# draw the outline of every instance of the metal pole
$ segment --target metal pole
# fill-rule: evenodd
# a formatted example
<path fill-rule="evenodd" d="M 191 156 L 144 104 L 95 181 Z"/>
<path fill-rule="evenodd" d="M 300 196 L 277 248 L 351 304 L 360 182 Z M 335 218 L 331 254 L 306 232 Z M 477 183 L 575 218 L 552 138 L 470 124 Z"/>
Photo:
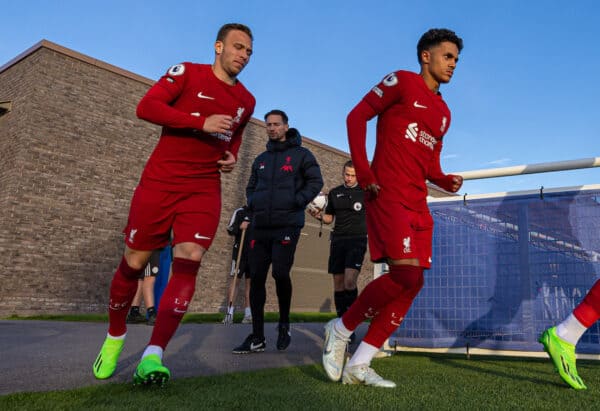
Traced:
<path fill-rule="evenodd" d="M 600 157 L 554 162 L 532 164 L 490 169 L 485 169 L 451 173 L 461 175 L 464 180 L 470 180 L 509 176 L 538 173 L 560 171 L 578 169 L 600 167 Z"/>

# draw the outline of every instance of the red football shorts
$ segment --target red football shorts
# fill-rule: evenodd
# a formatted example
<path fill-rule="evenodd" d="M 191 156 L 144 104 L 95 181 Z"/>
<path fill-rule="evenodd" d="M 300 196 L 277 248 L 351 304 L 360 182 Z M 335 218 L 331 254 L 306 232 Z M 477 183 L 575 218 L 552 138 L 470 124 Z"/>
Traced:
<path fill-rule="evenodd" d="M 433 225 L 433 220 L 428 210 L 418 212 L 408 209 L 400 203 L 387 202 L 380 199 L 366 201 L 366 217 L 370 255 L 372 261 L 380 261 L 384 259 L 407 259 L 418 258 L 420 266 L 426 269 L 430 268 L 431 264 Z"/>
<path fill-rule="evenodd" d="M 131 203 L 127 226 L 124 230 L 126 244 L 129 248 L 137 250 L 152 250 L 163 247 L 170 243 L 174 245 L 184 242 L 191 242 L 196 243 L 208 250 L 214 238 L 219 222 L 221 206 L 221 196 L 219 191 L 207 193 L 197 193 L 169 192 L 152 190 L 139 186 L 135 190 Z M 171 242 L 171 231 L 173 238 Z"/>

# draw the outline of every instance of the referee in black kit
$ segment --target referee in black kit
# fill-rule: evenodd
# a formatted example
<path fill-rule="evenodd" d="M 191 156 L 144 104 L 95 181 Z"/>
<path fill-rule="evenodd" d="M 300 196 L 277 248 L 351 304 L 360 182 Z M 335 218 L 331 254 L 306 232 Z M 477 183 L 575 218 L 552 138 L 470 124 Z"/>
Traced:
<path fill-rule="evenodd" d="M 366 214 L 364 204 L 364 192 L 358 185 L 352 161 L 347 161 L 343 167 L 344 184 L 336 187 L 329 192 L 327 205 L 324 211 L 311 212 L 311 215 L 326 224 L 331 224 L 335 219 L 335 225 L 331 236 L 330 253 L 327 271 L 333 275 L 334 293 L 334 299 L 337 316 L 341 317 L 356 299 L 358 294 L 357 285 L 357 278 L 360 272 L 367 246 Z"/>

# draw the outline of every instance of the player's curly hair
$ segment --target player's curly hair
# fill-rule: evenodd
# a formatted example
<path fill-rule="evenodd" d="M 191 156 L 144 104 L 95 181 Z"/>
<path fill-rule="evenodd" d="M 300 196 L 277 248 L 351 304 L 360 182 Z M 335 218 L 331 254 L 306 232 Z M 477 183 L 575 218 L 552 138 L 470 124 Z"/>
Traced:
<path fill-rule="evenodd" d="M 454 43 L 457 47 L 460 54 L 463 47 L 463 40 L 459 37 L 458 37 L 454 31 L 447 29 L 439 29 L 435 28 L 429 30 L 422 35 L 417 45 L 417 52 L 418 60 L 420 64 L 422 63 L 421 59 L 421 55 L 423 51 L 428 50 L 432 47 L 446 41 Z"/>
<path fill-rule="evenodd" d="M 222 26 L 218 31 L 216 41 L 223 41 L 229 32 L 233 30 L 237 30 L 241 31 L 245 33 L 249 36 L 251 40 L 253 40 L 253 36 L 250 28 L 244 24 L 236 23 L 229 23 Z"/>

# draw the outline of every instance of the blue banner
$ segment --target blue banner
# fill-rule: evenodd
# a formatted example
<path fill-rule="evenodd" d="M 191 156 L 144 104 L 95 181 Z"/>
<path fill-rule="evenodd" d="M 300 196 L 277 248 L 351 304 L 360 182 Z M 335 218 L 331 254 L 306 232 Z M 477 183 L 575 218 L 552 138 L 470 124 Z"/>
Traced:
<path fill-rule="evenodd" d="M 600 190 L 542 193 L 456 201 L 431 202 L 430 207 L 435 222 L 432 269 L 425 272 L 425 285 L 413 304 L 402 325 L 390 338 L 390 342 L 405 346 L 430 348 L 449 347 L 473 347 L 500 350 L 542 351 L 542 346 L 537 341 L 539 334 L 548 327 L 557 324 L 566 318 L 600 276 Z M 578 352 L 600 354 L 600 330 L 597 322 L 584 334 L 577 347 Z"/>

